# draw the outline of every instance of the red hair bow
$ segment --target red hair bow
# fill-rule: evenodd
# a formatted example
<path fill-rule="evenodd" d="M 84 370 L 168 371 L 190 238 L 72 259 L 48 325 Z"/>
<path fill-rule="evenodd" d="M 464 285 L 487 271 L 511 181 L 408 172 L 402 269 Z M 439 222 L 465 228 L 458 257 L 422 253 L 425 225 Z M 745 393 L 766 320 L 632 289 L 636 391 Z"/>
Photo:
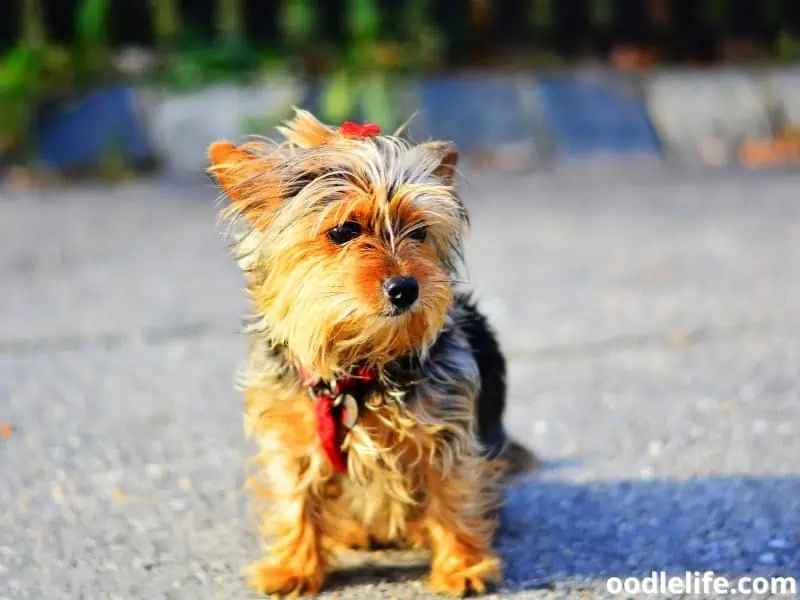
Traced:
<path fill-rule="evenodd" d="M 346 137 L 359 138 L 366 138 L 378 135 L 381 133 L 381 128 L 375 124 L 361 124 L 350 121 L 345 121 L 340 128 L 340 132 Z"/>

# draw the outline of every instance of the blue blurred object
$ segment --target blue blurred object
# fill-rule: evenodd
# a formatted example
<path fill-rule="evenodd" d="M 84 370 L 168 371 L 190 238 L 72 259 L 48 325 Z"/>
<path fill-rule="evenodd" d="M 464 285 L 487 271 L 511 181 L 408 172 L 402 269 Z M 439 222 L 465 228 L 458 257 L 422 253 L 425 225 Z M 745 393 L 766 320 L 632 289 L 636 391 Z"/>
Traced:
<path fill-rule="evenodd" d="M 58 103 L 43 112 L 38 121 L 36 131 L 36 146 L 39 159 L 50 168 L 63 169 L 90 168 L 98 165 L 111 156 L 122 159 L 128 165 L 145 163 L 151 156 L 143 122 L 137 112 L 135 102 L 135 89 L 124 87 L 95 90 L 73 101 Z"/>
<path fill-rule="evenodd" d="M 640 155 L 660 155 L 660 146 L 657 135 L 647 114 L 643 99 L 631 90 L 638 90 L 638 86 L 627 85 L 623 82 L 602 81 L 579 78 L 549 77 L 538 79 L 539 99 L 544 119 L 559 153 L 566 158 L 587 158 L 599 155 L 621 156 Z"/>
<path fill-rule="evenodd" d="M 513 78 L 489 78 L 454 78 L 426 80 L 421 83 L 420 98 L 421 103 L 420 110 L 426 132 L 431 138 L 453 141 L 465 152 L 510 144 L 530 142 L 537 137 L 535 110 L 532 103 L 526 101 L 526 92 L 530 87 Z"/>

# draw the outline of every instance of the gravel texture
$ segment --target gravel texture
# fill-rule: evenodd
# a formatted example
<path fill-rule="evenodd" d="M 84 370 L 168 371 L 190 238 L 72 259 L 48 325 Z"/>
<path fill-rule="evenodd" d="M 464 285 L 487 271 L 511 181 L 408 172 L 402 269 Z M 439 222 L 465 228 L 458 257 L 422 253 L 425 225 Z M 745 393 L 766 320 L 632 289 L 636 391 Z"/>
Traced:
<path fill-rule="evenodd" d="M 509 487 L 497 546 L 506 561 L 506 579 L 496 598 L 604 598 L 606 577 L 712 570 L 723 575 L 800 575 L 800 174 L 681 174 L 655 168 L 623 171 L 577 168 L 538 176 L 474 175 L 464 193 L 474 222 L 466 253 L 479 300 L 498 328 L 510 360 L 509 429 L 545 460 L 540 474 Z M 244 467 L 253 450 L 243 442 L 239 398 L 232 388 L 233 373 L 244 352 L 244 339 L 236 334 L 244 308 L 241 281 L 217 233 L 211 185 L 144 181 L 112 187 L 90 186 L 48 191 L 0 192 L 0 550 L 0 599 L 206 599 L 256 598 L 242 582 L 241 567 L 259 555 L 253 519 L 242 491 Z M 424 597 L 425 555 L 386 552 L 366 557 L 350 555 L 323 596 L 345 598 Z"/>

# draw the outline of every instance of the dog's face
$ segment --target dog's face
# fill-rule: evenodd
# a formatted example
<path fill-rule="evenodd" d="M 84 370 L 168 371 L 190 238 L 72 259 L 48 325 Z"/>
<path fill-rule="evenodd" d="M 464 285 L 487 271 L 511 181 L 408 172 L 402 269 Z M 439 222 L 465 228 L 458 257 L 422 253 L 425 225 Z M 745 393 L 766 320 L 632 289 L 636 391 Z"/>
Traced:
<path fill-rule="evenodd" d="M 468 215 L 451 186 L 458 154 L 452 144 L 431 143 L 414 146 L 393 137 L 351 137 L 323 125 L 307 113 L 301 112 L 282 130 L 288 141 L 282 145 L 251 144 L 240 146 L 218 141 L 209 148 L 213 173 L 232 203 L 227 214 L 241 216 L 247 230 L 237 244 L 240 263 L 248 275 L 248 288 L 257 313 L 275 341 L 284 344 L 302 365 L 325 377 L 363 361 L 379 364 L 403 354 L 423 353 L 441 329 L 452 300 L 452 282 L 460 262 L 462 238 Z"/>

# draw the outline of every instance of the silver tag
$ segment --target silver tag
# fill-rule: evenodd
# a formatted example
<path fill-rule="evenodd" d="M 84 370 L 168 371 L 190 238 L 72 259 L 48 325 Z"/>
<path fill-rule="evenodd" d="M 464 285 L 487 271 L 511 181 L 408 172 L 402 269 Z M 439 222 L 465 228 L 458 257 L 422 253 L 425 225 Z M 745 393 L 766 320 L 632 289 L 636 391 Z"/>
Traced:
<path fill-rule="evenodd" d="M 348 394 L 344 394 L 339 397 L 343 403 L 343 411 L 341 419 L 342 424 L 348 429 L 352 429 L 358 419 L 358 405 L 354 397 Z"/>

